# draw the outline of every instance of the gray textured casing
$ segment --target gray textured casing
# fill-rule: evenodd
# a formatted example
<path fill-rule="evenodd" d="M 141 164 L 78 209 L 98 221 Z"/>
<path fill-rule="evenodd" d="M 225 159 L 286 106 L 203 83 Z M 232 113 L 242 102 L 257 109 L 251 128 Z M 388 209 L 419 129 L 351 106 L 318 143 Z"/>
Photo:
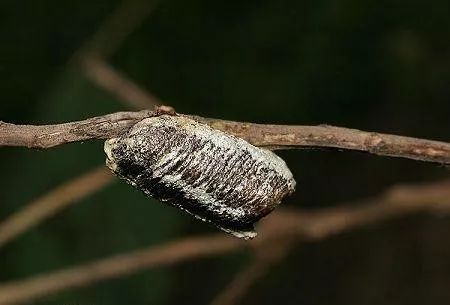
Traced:
<path fill-rule="evenodd" d="M 133 126 L 128 132 L 117 138 L 110 139 L 105 142 L 106 164 L 114 173 L 142 191 L 147 195 L 168 203 L 181 209 L 204 221 L 210 222 L 222 229 L 236 236 L 247 239 L 256 236 L 253 224 L 273 210 L 281 201 L 284 196 L 293 192 L 296 184 L 290 171 L 283 160 L 270 151 L 256 147 L 243 140 L 188 118 L 174 115 L 162 115 L 145 119 Z"/>

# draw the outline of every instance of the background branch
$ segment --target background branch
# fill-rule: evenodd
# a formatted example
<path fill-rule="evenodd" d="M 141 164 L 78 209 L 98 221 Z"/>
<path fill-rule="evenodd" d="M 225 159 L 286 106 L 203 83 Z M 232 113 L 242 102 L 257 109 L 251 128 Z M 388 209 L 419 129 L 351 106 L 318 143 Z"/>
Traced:
<path fill-rule="evenodd" d="M 101 88 L 117 97 L 118 100 L 131 107 L 131 108 L 140 110 L 152 108 L 162 103 L 157 97 L 147 90 L 137 85 L 132 81 L 116 70 L 103 59 L 97 56 L 92 55 L 90 56 L 86 56 L 81 59 L 81 66 L 87 78 Z"/>
<path fill-rule="evenodd" d="M 103 280 L 115 278 L 155 266 L 167 265 L 189 260 L 231 252 L 247 246 L 251 246 L 258 251 L 266 251 L 274 243 L 298 241 L 317 241 L 347 231 L 376 222 L 415 213 L 426 211 L 434 213 L 450 213 L 450 180 L 418 185 L 395 186 L 376 198 L 364 200 L 337 208 L 333 208 L 317 211 L 298 211 L 281 210 L 264 219 L 259 229 L 259 236 L 251 242 L 247 242 L 221 234 L 202 237 L 190 237 L 163 245 L 112 257 L 75 267 L 42 275 L 38 275 L 21 281 L 6 283 L 0 286 L 0 304 L 16 304 L 26 302 L 50 294 L 62 291 L 71 288 L 85 286 Z M 248 271 L 253 276 L 243 275 L 250 278 L 249 283 L 258 278 L 258 272 Z"/>
<path fill-rule="evenodd" d="M 280 242 L 275 242 L 264 247 L 257 248 L 254 259 L 250 263 L 237 273 L 233 279 L 214 299 L 210 304 L 213 305 L 228 305 L 239 304 L 243 298 L 256 282 L 265 276 L 273 266 L 281 262 L 289 251 L 292 241 L 283 240 Z"/>
<path fill-rule="evenodd" d="M 27 230 L 41 222 L 43 220 L 57 213 L 61 210 L 66 208 L 70 205 L 95 192 L 113 181 L 114 177 L 106 167 L 102 165 L 62 185 L 57 187 L 46 194 L 32 201 L 23 208 L 5 220 L 0 225 L 0 248 Z"/>
<path fill-rule="evenodd" d="M 92 37 L 83 44 L 72 57 L 71 61 L 73 61 L 88 54 L 95 53 L 102 57 L 109 57 L 117 51 L 129 35 L 142 25 L 142 24 L 157 7 L 159 2 L 158 0 L 123 0 L 106 19 L 92 36 Z"/>
<path fill-rule="evenodd" d="M 256 146 L 273 149 L 308 148 L 323 147 L 361 151 L 383 156 L 400 157 L 429 162 L 435 162 L 450 166 L 450 144 L 443 142 L 393 135 L 363 131 L 326 125 L 314 126 L 301 126 L 275 125 L 248 123 L 221 120 L 195 116 L 189 116 L 197 120 L 208 124 L 214 128 L 221 130 L 242 138 Z M 121 134 L 134 124 L 144 118 L 156 115 L 153 111 L 144 110 L 139 112 L 120 112 L 78 121 L 60 124 L 35 126 L 36 125 L 16 125 L 0 121 L 0 146 L 23 146 L 31 148 L 47 148 L 67 143 L 95 139 L 107 139 Z"/>
<path fill-rule="evenodd" d="M 166 245 L 152 247 L 124 255 L 120 255 L 109 258 L 99 260 L 83 266 L 79 266 L 59 271 L 51 274 L 39 276 L 22 281 L 8 284 L 0 286 L 0 304 L 15 304 L 29 301 L 41 296 L 50 294 L 70 288 L 77 287 L 86 286 L 95 282 L 109 278 L 114 278 L 128 274 L 134 273 L 145 267 L 146 268 L 157 265 L 167 265 L 182 261 L 197 258 L 227 253 L 243 245 L 242 241 L 221 234 L 203 237 L 195 237 L 173 242 Z"/>

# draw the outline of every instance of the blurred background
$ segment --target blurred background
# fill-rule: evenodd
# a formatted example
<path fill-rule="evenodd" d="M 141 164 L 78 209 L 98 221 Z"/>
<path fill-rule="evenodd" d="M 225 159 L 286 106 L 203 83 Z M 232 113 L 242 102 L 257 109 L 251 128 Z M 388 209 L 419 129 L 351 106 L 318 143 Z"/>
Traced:
<path fill-rule="evenodd" d="M 172 0 L 22 1 L 2 0 L 0 4 L 0 119 L 7 122 L 37 124 L 71 121 L 122 110 L 135 110 L 131 105 L 93 81 L 86 71 L 83 55 L 95 51 L 113 68 L 179 112 L 240 121 L 287 124 L 326 124 L 447 141 L 450 134 L 450 6 L 449 0 L 417 1 L 330 1 L 240 1 Z M 394 220 L 377 223 L 316 242 L 299 243 L 248 290 L 241 300 L 243 304 L 440 304 L 450 303 L 450 218 L 419 213 Z M 12 281 L 196 234 L 213 233 L 217 230 L 147 197 L 123 183 L 116 180 L 13 240 L 0 249 L 0 282 Z M 437 165 L 352 152 L 320 150 L 277 151 L 286 160 L 298 183 L 297 192 L 285 200 L 284 205 L 305 210 L 333 207 L 374 196 L 394 184 L 433 181 L 449 177 L 449 170 Z M 250 248 L 235 252 L 164 267 L 153 268 L 115 279 L 47 296 L 31 304 L 209 304 L 252 258 Z M 0 153 L 1 182 L 0 201 L 0 221 L 65 182 L 104 163 L 102 140 L 68 145 L 40 151 L 21 148 L 1 148 Z"/>

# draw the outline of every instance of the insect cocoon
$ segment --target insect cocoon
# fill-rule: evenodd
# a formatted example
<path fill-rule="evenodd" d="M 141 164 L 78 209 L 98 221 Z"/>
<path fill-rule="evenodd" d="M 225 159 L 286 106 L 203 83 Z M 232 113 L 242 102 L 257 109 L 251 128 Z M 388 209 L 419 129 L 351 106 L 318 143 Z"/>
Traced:
<path fill-rule="evenodd" d="M 170 204 L 204 221 L 212 223 L 221 229 L 238 237 L 248 239 L 256 236 L 253 224 L 272 211 L 281 201 L 283 197 L 293 192 L 296 184 L 290 171 L 282 159 L 270 151 L 256 147 L 243 140 L 186 117 L 170 115 L 162 115 L 144 119 L 136 124 L 127 132 L 119 137 L 110 139 L 105 142 L 106 164 L 114 173 L 149 196 Z"/>

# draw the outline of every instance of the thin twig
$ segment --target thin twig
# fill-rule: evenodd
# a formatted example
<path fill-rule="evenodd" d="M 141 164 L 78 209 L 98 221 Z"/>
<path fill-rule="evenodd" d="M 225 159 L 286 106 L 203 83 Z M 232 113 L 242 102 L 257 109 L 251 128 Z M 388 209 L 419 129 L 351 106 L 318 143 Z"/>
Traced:
<path fill-rule="evenodd" d="M 111 55 L 123 42 L 128 35 L 143 22 L 156 6 L 157 1 L 132 1 L 124 0 L 93 36 L 77 51 L 69 63 L 81 63 L 83 70 L 89 79 L 131 106 L 136 109 L 151 108 L 157 105 L 160 101 L 117 72 L 103 60 L 99 56 Z M 12 215 L 0 224 L 0 248 L 21 234 L 64 209 L 79 200 L 99 190 L 114 180 L 113 176 L 104 166 L 100 166 L 53 189 L 46 194 L 24 206 L 21 210 Z M 116 122 L 116 127 L 120 127 L 121 113 L 113 117 Z M 9 138 L 13 138 L 15 134 L 5 134 Z"/>
<path fill-rule="evenodd" d="M 119 255 L 109 258 L 99 260 L 85 265 L 67 269 L 51 274 L 34 277 L 24 281 L 14 282 L 0 286 L 0 304 L 15 304 L 29 301 L 41 296 L 50 294 L 70 288 L 86 286 L 101 280 L 112 278 L 116 278 L 128 274 L 134 273 L 145 268 L 158 265 L 168 265 L 183 261 L 214 255 L 224 254 L 233 251 L 237 248 L 244 245 L 242 241 L 222 235 L 211 235 L 213 236 L 187 238 L 183 240 L 174 242 L 163 246 L 157 246 L 123 255 Z"/>
<path fill-rule="evenodd" d="M 204 237 L 191 237 L 160 246 L 109 258 L 83 265 L 51 273 L 36 276 L 20 281 L 3 284 L 0 288 L 0 304 L 15 304 L 27 302 L 46 295 L 59 292 L 71 288 L 85 286 L 100 281 L 118 277 L 140 271 L 148 267 L 167 265 L 194 259 L 231 252 L 246 246 L 251 246 L 265 250 L 275 242 L 294 239 L 298 241 L 304 240 L 315 241 L 321 240 L 327 237 L 376 222 L 415 213 L 426 211 L 434 213 L 450 213 L 450 180 L 426 184 L 394 187 L 376 198 L 353 203 L 346 207 L 334 208 L 313 212 L 289 211 L 279 211 L 266 218 L 261 225 L 258 237 L 251 242 L 247 242 L 220 234 Z"/>
<path fill-rule="evenodd" d="M 116 136 L 124 132 L 137 122 L 147 117 L 152 116 L 153 112 L 149 111 L 141 111 L 139 112 L 120 112 L 92 118 L 81 121 L 72 122 L 53 125 L 16 125 L 3 122 L 0 121 L 0 146 L 22 146 L 32 148 L 48 148 L 68 143 L 93 139 L 104 139 Z"/>
<path fill-rule="evenodd" d="M 34 200 L 0 224 L 0 248 L 26 231 L 78 201 L 83 198 L 99 190 L 113 181 L 113 177 L 104 165 L 99 167 L 69 181 L 62 185 L 57 187 L 38 199 Z M 104 61 L 98 57 L 85 55 L 82 59 L 84 71 L 91 81 L 113 94 L 133 108 L 138 109 L 152 108 L 161 102 L 148 92 L 143 90 L 120 74 Z"/>
<path fill-rule="evenodd" d="M 263 260 L 256 259 L 250 263 L 250 264 L 240 271 L 232 281 L 225 288 L 211 303 L 211 305 L 226 305 L 239 304 L 239 302 L 242 298 L 256 281 L 265 275 L 268 271 L 270 266 L 267 262 Z"/>
<path fill-rule="evenodd" d="M 254 283 L 268 272 L 272 265 L 280 261 L 288 252 L 294 238 L 298 240 L 318 240 L 347 231 L 359 226 L 365 225 L 393 217 L 426 210 L 434 212 L 450 212 L 450 180 L 438 183 L 412 186 L 400 186 L 394 187 L 378 198 L 365 200 L 354 207 L 333 208 L 316 212 L 297 212 L 285 213 L 271 219 L 267 218 L 266 227 L 277 243 L 259 245 L 255 260 L 235 276 L 232 282 L 213 300 L 212 305 L 229 305 L 238 304 Z M 290 239 L 286 239 L 285 234 L 296 234 Z M 284 238 L 275 239 L 277 235 Z"/>
<path fill-rule="evenodd" d="M 356 202 L 349 204 L 338 204 L 340 207 L 297 213 L 292 213 L 286 214 L 282 217 L 274 218 L 272 227 L 279 227 L 283 221 L 285 227 L 289 227 L 292 232 L 301 236 L 302 240 L 318 240 L 363 226 L 406 215 L 423 212 L 427 212 L 439 214 L 450 212 L 450 180 L 444 180 L 439 182 L 410 185 L 398 185 L 391 188 L 384 193 L 377 197 Z M 272 221 L 269 217 L 267 223 Z"/>
<path fill-rule="evenodd" d="M 75 60 L 89 54 L 93 53 L 105 58 L 113 54 L 123 43 L 128 36 L 138 28 L 139 28 L 148 16 L 154 11 L 160 0 L 123 0 L 106 19 L 99 27 L 89 40 L 87 40 L 84 44 L 74 55 L 71 61 Z"/>
<path fill-rule="evenodd" d="M 121 74 L 105 61 L 97 56 L 85 56 L 81 61 L 82 67 L 85 74 L 90 80 L 101 88 L 117 97 L 122 102 L 137 110 L 153 108 L 163 103 L 155 96 L 148 91 L 143 89 L 127 78 L 125 75 Z"/>
<path fill-rule="evenodd" d="M 346 150 L 353 150 L 366 152 L 377 155 L 384 156 L 399 157 L 423 161 L 435 162 L 450 165 L 450 143 L 422 139 L 381 133 L 364 131 L 327 125 L 311 126 L 293 126 L 244 123 L 229 121 L 204 118 L 198 118 L 213 127 L 235 135 L 245 139 L 256 146 L 265 147 L 269 149 L 308 148 L 334 148 Z"/>
<path fill-rule="evenodd" d="M 34 200 L 28 204 L 22 209 L 5 220 L 0 225 L 0 248 L 27 230 L 41 222 L 42 220 L 47 218 L 105 186 L 113 181 L 114 177 L 104 165 L 93 170 L 62 185 L 57 187 L 48 193 Z"/>
<path fill-rule="evenodd" d="M 89 79 L 107 91 L 113 94 L 136 110 L 154 107 L 161 102 L 150 93 L 142 89 L 115 70 L 98 56 L 109 56 L 122 44 L 126 37 L 140 25 L 156 6 L 157 1 L 125 0 L 101 26 L 97 32 L 77 51 L 70 62 L 78 60 Z M 113 176 L 104 166 L 100 166 L 53 189 L 49 192 L 26 205 L 19 211 L 0 223 L 0 248 L 29 229 L 85 197 L 99 190 L 113 181 Z M 120 120 L 120 114 L 113 119 Z M 121 126 L 118 121 L 116 126 Z"/>
<path fill-rule="evenodd" d="M 250 264 L 236 274 L 234 278 L 214 299 L 211 303 L 211 305 L 228 305 L 239 304 L 243 298 L 257 281 L 266 275 L 274 265 L 282 261 L 288 252 L 291 242 L 278 242 L 268 245 L 263 249 L 262 247 L 257 248 L 256 255 Z"/>
<path fill-rule="evenodd" d="M 305 126 L 273 125 L 237 122 L 190 116 L 197 120 L 208 124 L 214 128 L 221 130 L 242 138 L 256 146 L 264 147 L 270 149 L 291 149 L 323 147 L 361 151 L 382 156 L 399 157 L 428 162 L 434 162 L 450 166 L 450 143 L 408 137 L 363 131 L 326 125 L 314 126 Z M 155 111 L 144 111 L 136 112 L 120 112 L 78 121 L 60 124 L 35 126 L 36 125 L 16 125 L 0 121 L 0 146 L 23 146 L 31 148 L 47 148 L 67 143 L 95 139 L 106 139 L 119 135 L 141 119 L 156 115 Z"/>

